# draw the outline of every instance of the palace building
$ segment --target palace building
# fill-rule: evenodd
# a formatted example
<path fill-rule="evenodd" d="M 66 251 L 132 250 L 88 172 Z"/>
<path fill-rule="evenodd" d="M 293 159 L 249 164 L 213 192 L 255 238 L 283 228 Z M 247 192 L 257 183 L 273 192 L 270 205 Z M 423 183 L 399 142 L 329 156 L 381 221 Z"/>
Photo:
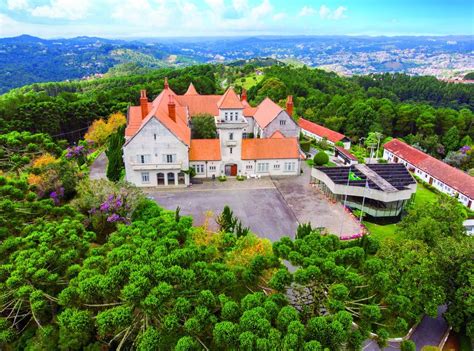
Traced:
<path fill-rule="evenodd" d="M 298 140 L 300 129 L 292 117 L 293 105 L 292 96 L 288 97 L 286 110 L 267 98 L 254 108 L 248 103 L 245 91 L 239 97 L 231 87 L 222 95 L 200 95 L 191 83 L 185 95 L 177 95 L 169 86 L 165 78 L 164 90 L 150 103 L 145 91 L 141 90 L 140 105 L 130 107 L 127 114 L 126 141 L 123 148 L 123 155 L 126 173 L 126 180 L 140 187 L 152 186 L 189 185 L 189 168 L 194 168 L 197 178 L 213 178 L 221 176 L 247 176 L 296 175 L 300 173 L 301 153 Z M 217 139 L 191 139 L 192 118 L 198 118 L 203 114 L 214 116 L 217 132 Z"/>

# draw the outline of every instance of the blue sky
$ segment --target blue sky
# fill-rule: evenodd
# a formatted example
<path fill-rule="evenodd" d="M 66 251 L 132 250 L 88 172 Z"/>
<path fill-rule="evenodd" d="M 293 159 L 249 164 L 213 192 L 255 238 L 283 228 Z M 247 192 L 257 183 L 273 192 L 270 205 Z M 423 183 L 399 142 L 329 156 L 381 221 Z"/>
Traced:
<path fill-rule="evenodd" d="M 209 36 L 260 35 L 444 35 L 460 34 L 474 35 L 474 0 L 468 0 L 315 0 L 112 0 L 0 0 L 0 37 L 4 37 L 27 34 L 48 38 L 53 37 L 67 37 L 83 35 L 109 37 Z"/>

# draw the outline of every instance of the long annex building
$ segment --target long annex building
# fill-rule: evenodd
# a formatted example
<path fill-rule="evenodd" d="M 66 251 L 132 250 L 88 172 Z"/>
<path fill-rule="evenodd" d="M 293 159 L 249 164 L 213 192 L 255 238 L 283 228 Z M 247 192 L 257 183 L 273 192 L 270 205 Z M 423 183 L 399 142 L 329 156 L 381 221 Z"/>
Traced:
<path fill-rule="evenodd" d="M 267 97 L 255 108 L 248 103 L 244 90 L 240 98 L 231 87 L 222 95 L 200 95 L 191 83 L 185 95 L 177 95 L 169 86 L 165 78 L 164 90 L 150 103 L 145 90 L 141 91 L 140 106 L 132 106 L 128 110 L 123 153 L 127 181 L 141 187 L 175 185 L 190 185 L 189 168 L 194 168 L 197 178 L 213 178 L 221 176 L 239 176 L 296 175 L 300 173 L 301 154 L 298 140 L 300 129 L 292 117 L 293 105 L 292 98 L 288 97 L 286 111 Z M 218 137 L 214 139 L 191 139 L 192 118 L 200 118 L 203 114 L 214 116 Z"/>
<path fill-rule="evenodd" d="M 414 174 L 440 191 L 448 195 L 455 197 L 464 205 L 474 211 L 474 178 L 466 173 L 447 164 L 407 144 L 397 139 L 393 139 L 385 144 L 383 158 L 392 163 L 402 163 Z"/>

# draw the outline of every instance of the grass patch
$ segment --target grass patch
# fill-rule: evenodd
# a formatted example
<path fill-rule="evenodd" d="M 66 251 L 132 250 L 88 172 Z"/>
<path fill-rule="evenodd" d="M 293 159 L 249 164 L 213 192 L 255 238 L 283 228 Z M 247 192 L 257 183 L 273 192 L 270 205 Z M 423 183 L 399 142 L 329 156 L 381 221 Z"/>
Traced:
<path fill-rule="evenodd" d="M 330 161 L 323 166 L 327 167 L 333 167 L 338 166 L 333 162 Z"/>
<path fill-rule="evenodd" d="M 395 224 L 381 225 L 369 222 L 364 221 L 363 223 L 367 228 L 372 236 L 373 236 L 381 241 L 387 238 L 391 238 L 396 239 L 397 237 L 395 233 L 395 232 L 397 225 Z"/>
<path fill-rule="evenodd" d="M 429 204 L 430 202 L 437 201 L 438 197 L 438 195 L 432 191 L 426 188 L 423 184 L 419 183 L 417 185 L 417 189 L 414 202 L 415 206 L 425 206 Z"/>
<path fill-rule="evenodd" d="M 264 77 L 263 75 L 257 75 L 253 73 L 245 77 L 235 79 L 235 84 L 236 86 L 240 86 L 247 90 L 248 90 L 259 83 Z"/>

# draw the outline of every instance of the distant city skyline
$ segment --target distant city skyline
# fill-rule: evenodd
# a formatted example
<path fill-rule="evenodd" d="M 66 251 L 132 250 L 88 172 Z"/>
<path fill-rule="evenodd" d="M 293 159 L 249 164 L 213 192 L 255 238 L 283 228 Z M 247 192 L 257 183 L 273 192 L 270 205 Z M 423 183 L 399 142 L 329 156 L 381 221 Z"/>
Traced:
<path fill-rule="evenodd" d="M 424 0 L 411 1 L 405 0 L 392 1 L 370 0 L 333 0 L 319 1 L 297 0 L 290 1 L 284 0 L 1 0 L 0 5 L 0 38 L 27 34 L 45 38 L 86 36 L 96 36 L 112 38 L 157 37 L 236 36 L 261 35 L 368 35 L 373 36 L 384 35 L 388 36 L 403 35 L 474 35 L 474 2 L 467 0 L 434 1 Z"/>

